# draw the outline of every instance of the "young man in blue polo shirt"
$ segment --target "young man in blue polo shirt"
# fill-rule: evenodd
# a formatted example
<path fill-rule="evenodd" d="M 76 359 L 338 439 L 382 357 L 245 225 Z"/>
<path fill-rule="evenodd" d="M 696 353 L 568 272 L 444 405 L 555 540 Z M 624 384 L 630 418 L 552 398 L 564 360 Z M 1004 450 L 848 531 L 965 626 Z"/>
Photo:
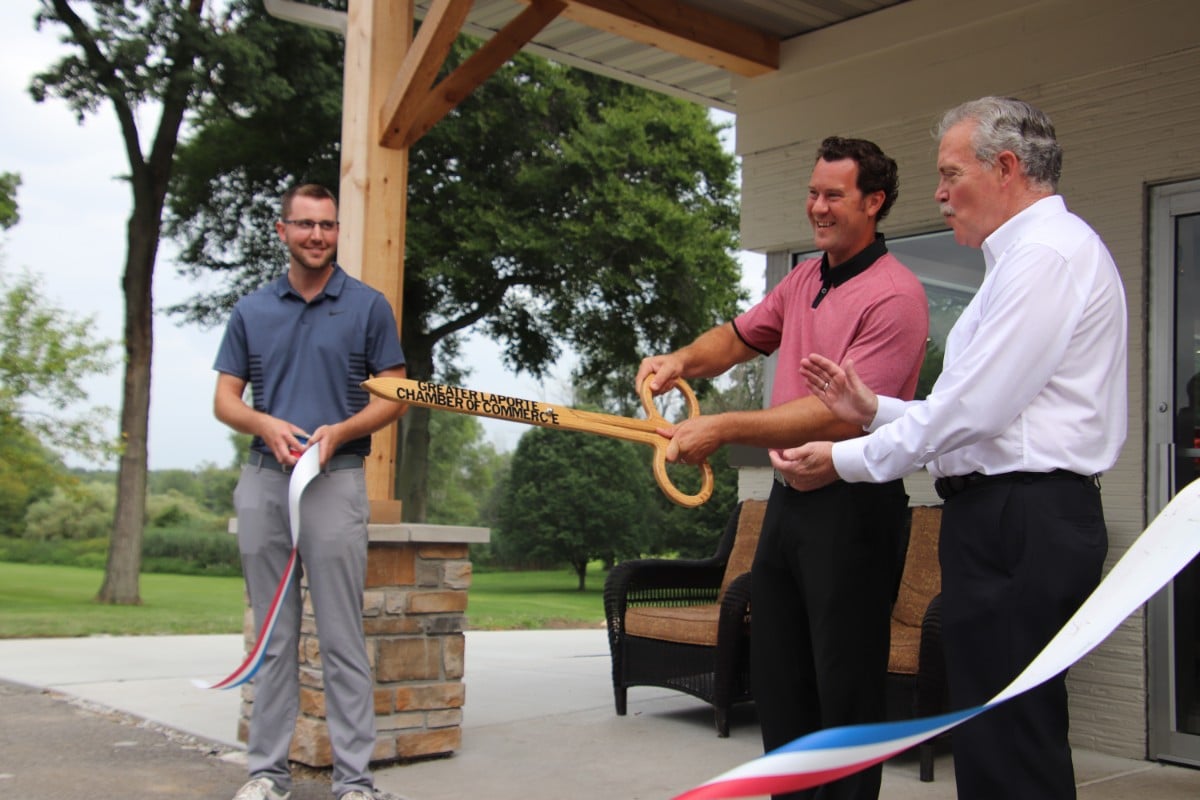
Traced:
<path fill-rule="evenodd" d="M 406 407 L 369 396 L 358 384 L 372 376 L 405 377 L 405 362 L 392 309 L 382 294 L 346 274 L 334 261 L 338 237 L 337 204 L 329 189 L 308 183 L 286 192 L 276 230 L 289 253 L 288 273 L 241 299 L 231 314 L 214 366 L 218 373 L 213 412 L 220 421 L 254 437 L 234 495 L 243 570 L 258 629 L 262 626 L 292 551 L 287 498 L 291 468 L 307 448 L 319 445 L 322 473 L 307 486 L 302 502 L 297 571 L 258 674 L 248 738 L 249 781 L 236 793 L 235 800 L 284 800 L 290 796 L 289 750 L 299 703 L 298 650 L 301 616 L 300 569 L 305 575 L 317 624 L 333 758 L 332 789 L 338 800 L 366 800 L 373 797 L 373 780 L 368 766 L 375 740 L 372 678 L 362 630 L 361 611 L 366 569 L 368 507 L 363 469 L 372 433 L 396 420 Z M 243 395 L 249 385 L 252 405 Z"/>

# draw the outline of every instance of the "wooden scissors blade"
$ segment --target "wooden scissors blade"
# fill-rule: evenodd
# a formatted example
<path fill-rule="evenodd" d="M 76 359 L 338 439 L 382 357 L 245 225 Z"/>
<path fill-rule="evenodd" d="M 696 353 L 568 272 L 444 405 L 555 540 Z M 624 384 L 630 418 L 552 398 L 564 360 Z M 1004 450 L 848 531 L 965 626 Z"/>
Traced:
<path fill-rule="evenodd" d="M 673 485 L 667 475 L 665 455 L 669 440 L 656 431 L 671 424 L 656 411 L 649 393 L 649 378 L 643 386 L 642 399 L 647 419 L 632 418 L 598 412 L 584 411 L 565 406 L 403 378 L 374 378 L 361 383 L 364 389 L 383 399 L 417 406 L 552 428 L 592 433 L 649 445 L 655 449 L 654 472 L 661 489 L 676 503 L 689 507 L 701 505 L 711 496 L 713 485 L 712 469 L 706 461 L 698 465 L 702 472 L 702 487 L 696 495 L 687 495 Z M 690 415 L 695 416 L 700 411 L 686 382 L 680 380 L 676 383 L 687 399 Z"/>

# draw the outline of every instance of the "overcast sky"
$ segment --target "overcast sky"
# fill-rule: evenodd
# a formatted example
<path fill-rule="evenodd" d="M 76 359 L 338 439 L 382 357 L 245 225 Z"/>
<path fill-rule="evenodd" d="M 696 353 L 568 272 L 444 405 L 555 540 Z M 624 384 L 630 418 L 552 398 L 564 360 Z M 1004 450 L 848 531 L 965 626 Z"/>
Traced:
<path fill-rule="evenodd" d="M 131 203 L 127 184 L 118 178 L 129 170 L 110 105 L 79 123 L 61 100 L 34 103 L 27 90 L 30 78 L 67 52 L 58 41 L 59 25 L 33 30 L 34 1 L 6 0 L 0 6 L 0 121 L 0 172 L 18 172 L 22 181 L 18 194 L 20 223 L 0 236 L 0 266 L 8 276 L 25 269 L 41 278 L 43 290 L 52 303 L 93 319 L 96 337 L 118 342 L 123 324 L 123 300 L 120 284 L 125 252 L 125 227 Z M 211 404 L 215 375 L 210 367 L 222 332 L 181 325 L 164 313 L 156 313 L 149 439 L 149 468 L 193 468 L 208 462 L 226 466 L 234 457 L 228 429 L 213 418 Z M 570 372 L 565 362 L 545 384 L 503 371 L 496 346 L 476 336 L 463 353 L 472 372 L 467 388 L 559 403 L 566 402 L 563 386 Z M 165 241 L 159 255 L 155 278 L 155 308 L 165 307 L 205 288 L 175 275 L 174 244 Z M 123 370 L 115 366 L 108 375 L 88 381 L 92 403 L 114 409 L 110 433 L 115 436 Z M 511 449 L 527 426 L 486 419 L 487 434 L 500 448 Z M 744 285 L 757 297 L 762 294 L 763 258 L 755 254 L 743 254 Z M 70 462 L 76 466 L 115 467 L 80 454 Z M 142 137 L 152 134 L 157 118 L 145 115 Z M 123 351 L 114 343 L 112 355 L 118 362 Z"/>

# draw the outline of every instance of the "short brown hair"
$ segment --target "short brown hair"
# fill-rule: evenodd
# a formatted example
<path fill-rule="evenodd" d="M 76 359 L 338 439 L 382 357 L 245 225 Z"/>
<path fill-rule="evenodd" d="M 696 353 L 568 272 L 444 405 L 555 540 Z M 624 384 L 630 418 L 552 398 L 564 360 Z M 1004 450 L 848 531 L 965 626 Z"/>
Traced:
<path fill-rule="evenodd" d="M 281 206 L 282 218 L 286 219 L 290 214 L 291 203 L 295 197 L 300 196 L 321 200 L 330 200 L 337 209 L 337 200 L 332 191 L 322 185 L 313 183 L 306 183 L 294 186 L 285 192 L 282 198 Z"/>
<path fill-rule="evenodd" d="M 857 187 L 865 196 L 880 190 L 885 193 L 885 198 L 875 219 L 876 223 L 884 219 L 897 198 L 899 193 L 898 168 L 896 162 L 885 154 L 876 144 L 868 140 L 832 136 L 825 139 L 817 150 L 816 159 L 831 162 L 847 159 L 853 160 L 858 168 Z"/>

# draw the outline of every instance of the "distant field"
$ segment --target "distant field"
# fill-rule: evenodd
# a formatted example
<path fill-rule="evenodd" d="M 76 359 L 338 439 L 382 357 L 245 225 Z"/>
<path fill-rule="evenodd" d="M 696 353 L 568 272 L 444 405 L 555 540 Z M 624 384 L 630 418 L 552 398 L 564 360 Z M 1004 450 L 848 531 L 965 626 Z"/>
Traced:
<path fill-rule="evenodd" d="M 65 637 L 103 634 L 126 635 L 234 633 L 240 632 L 244 597 L 242 579 L 143 573 L 139 582 L 142 605 L 133 607 L 100 605 L 93 602 L 103 580 L 103 571 L 71 567 L 0 562 L 0 638 Z M 531 629 L 557 627 L 597 627 L 603 625 L 603 572 L 598 568 L 589 573 L 586 592 L 576 592 L 577 579 L 570 570 L 477 573 L 468 596 L 468 627 L 475 629 Z"/>
<path fill-rule="evenodd" d="M 27 637 L 63 637 L 102 634 L 123 635 L 229 633 L 240 631 L 244 595 L 241 578 L 143 574 L 140 580 L 141 606 L 108 606 L 92 602 L 104 579 L 102 570 L 49 565 L 37 565 L 0 562 L 0 638 Z"/>
<path fill-rule="evenodd" d="M 567 569 L 544 571 L 474 573 L 468 597 L 468 627 L 474 629 L 533 629 L 563 627 L 599 627 L 604 625 L 603 588 L 605 574 L 598 564 L 589 567 L 585 592 L 577 592 L 577 579 L 573 571 Z"/>

